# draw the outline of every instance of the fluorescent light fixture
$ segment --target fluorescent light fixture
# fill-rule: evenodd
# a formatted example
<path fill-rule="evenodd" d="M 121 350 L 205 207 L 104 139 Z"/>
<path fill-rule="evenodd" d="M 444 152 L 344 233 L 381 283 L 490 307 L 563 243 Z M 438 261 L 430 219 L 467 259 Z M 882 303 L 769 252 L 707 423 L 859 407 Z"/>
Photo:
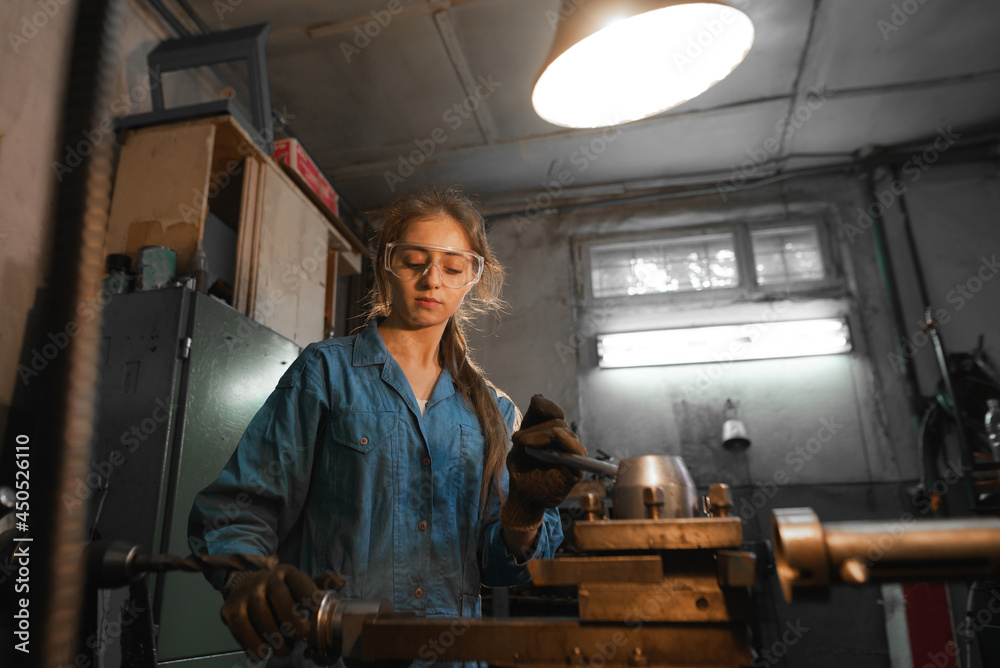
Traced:
<path fill-rule="evenodd" d="M 553 46 L 532 93 L 532 103 L 539 116 L 556 125 L 575 128 L 592 128 L 618 125 L 660 113 L 696 97 L 730 74 L 743 61 L 754 41 L 754 25 L 745 13 L 718 0 L 590 0 L 564 3 Z"/>
<path fill-rule="evenodd" d="M 847 353 L 852 349 L 847 322 L 841 318 L 743 324 L 597 335 L 599 367 L 606 368 L 690 364 L 827 355 Z"/>

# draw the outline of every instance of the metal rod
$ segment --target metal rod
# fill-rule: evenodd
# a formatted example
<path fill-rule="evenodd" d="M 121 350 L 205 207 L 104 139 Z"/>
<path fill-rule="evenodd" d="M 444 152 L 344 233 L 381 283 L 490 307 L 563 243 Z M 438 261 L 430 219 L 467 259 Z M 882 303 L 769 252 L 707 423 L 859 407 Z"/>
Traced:
<path fill-rule="evenodd" d="M 938 330 L 937 323 L 933 318 L 932 307 L 928 306 L 925 312 L 926 329 L 933 343 L 942 380 L 948 394 L 954 414 L 955 430 L 960 449 L 960 454 L 963 464 L 967 469 L 971 469 L 972 465 L 971 450 L 967 442 L 961 401 L 955 391 L 948 365 L 947 354 Z M 968 476 L 964 476 L 968 503 L 970 508 L 975 508 L 977 504 Z"/>
<path fill-rule="evenodd" d="M 772 531 L 777 571 L 786 600 L 792 602 L 801 598 L 826 598 L 831 582 L 859 585 L 877 581 L 915 581 L 1000 577 L 1000 518 L 919 520 L 907 515 L 895 521 L 822 523 L 810 508 L 787 508 L 773 510 Z"/>
<path fill-rule="evenodd" d="M 584 456 L 566 453 L 559 453 L 548 450 L 542 450 L 535 448 L 525 448 L 525 452 L 530 456 L 545 462 L 564 465 L 584 471 L 615 478 L 619 472 L 618 465 Z"/>

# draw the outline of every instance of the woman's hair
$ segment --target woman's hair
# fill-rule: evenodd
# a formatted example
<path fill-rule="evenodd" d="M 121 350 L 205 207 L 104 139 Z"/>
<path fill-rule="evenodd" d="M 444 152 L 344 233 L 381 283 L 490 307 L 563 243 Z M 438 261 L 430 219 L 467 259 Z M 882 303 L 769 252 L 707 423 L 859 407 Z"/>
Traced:
<path fill-rule="evenodd" d="M 383 221 L 375 240 L 373 263 L 376 285 L 371 294 L 367 320 L 389 314 L 393 298 L 388 273 L 385 268 L 385 251 L 387 244 L 400 238 L 410 223 L 442 215 L 449 217 L 461 226 L 466 233 L 473 251 L 484 257 L 484 266 L 481 279 L 466 296 L 459 308 L 446 325 L 440 346 L 440 362 L 453 376 L 464 399 L 476 414 L 485 437 L 484 465 L 479 508 L 484 512 L 491 489 L 502 497 L 501 478 L 510 436 L 503 418 L 490 392 L 491 385 L 470 355 L 465 332 L 473 319 L 480 314 L 502 310 L 505 305 L 500 296 L 505 272 L 488 245 L 483 218 L 474 203 L 457 189 L 434 187 L 406 195 L 389 204 L 382 212 Z"/>

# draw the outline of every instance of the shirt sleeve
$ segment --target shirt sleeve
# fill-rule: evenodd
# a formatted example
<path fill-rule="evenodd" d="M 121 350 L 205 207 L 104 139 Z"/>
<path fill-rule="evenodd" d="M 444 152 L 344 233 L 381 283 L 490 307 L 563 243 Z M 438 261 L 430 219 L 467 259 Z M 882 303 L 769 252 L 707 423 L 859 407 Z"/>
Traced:
<path fill-rule="evenodd" d="M 502 538 L 502 526 L 499 520 L 500 500 L 496 498 L 491 501 L 491 511 L 485 522 L 480 545 L 482 583 L 489 587 L 505 587 L 525 583 L 531 580 L 526 564 L 534 558 L 551 559 L 564 538 L 558 509 L 547 509 L 533 545 L 522 555 L 511 555 Z M 501 403 L 501 410 L 509 429 L 513 430 L 520 417 L 513 403 L 505 399 Z M 508 489 L 509 479 L 506 467 L 502 469 L 501 486 L 506 494 Z"/>
<path fill-rule="evenodd" d="M 195 499 L 188 519 L 188 545 L 195 555 L 224 555 L 241 553 L 261 555 L 272 555 L 297 522 L 307 496 L 317 436 L 328 412 L 329 403 L 311 359 L 314 353 L 308 348 L 284 374 L 271 394 L 249 424 L 234 452 L 217 479 L 200 492 Z M 216 588 L 221 588 L 226 573 L 218 571 L 208 577 Z"/>

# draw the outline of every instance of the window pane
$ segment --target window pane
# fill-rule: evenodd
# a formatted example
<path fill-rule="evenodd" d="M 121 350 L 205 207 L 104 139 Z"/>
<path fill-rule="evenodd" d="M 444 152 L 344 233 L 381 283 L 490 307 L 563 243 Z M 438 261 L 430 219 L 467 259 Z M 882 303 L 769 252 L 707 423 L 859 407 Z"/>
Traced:
<path fill-rule="evenodd" d="M 730 233 L 661 240 L 610 244 L 591 247 L 590 252 L 593 296 L 596 298 L 725 288 L 738 286 L 734 237 Z"/>
<path fill-rule="evenodd" d="M 751 231 L 751 235 L 758 285 L 764 285 L 824 279 L 825 274 L 816 226 L 810 226 L 774 228 Z"/>

